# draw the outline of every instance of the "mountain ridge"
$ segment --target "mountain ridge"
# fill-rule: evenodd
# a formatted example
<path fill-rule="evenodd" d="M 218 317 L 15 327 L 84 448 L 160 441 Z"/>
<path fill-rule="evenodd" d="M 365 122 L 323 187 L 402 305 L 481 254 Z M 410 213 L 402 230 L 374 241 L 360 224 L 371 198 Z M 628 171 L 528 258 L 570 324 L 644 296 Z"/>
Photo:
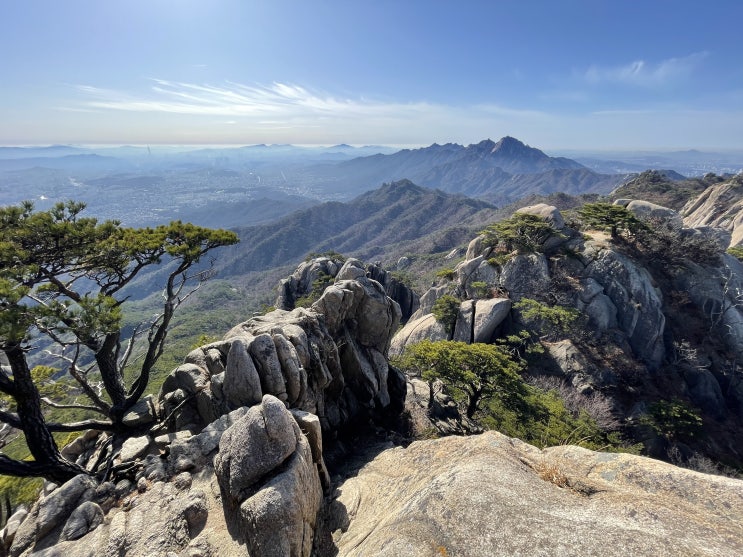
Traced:
<path fill-rule="evenodd" d="M 496 208 L 487 202 L 418 186 L 409 180 L 400 180 L 367 192 L 346 203 L 333 201 L 295 212 L 271 224 L 235 229 L 244 242 L 223 253 L 223 260 L 230 260 L 221 267 L 224 275 L 235 275 L 254 270 L 261 270 L 286 264 L 301 259 L 309 252 L 320 252 L 330 250 L 354 254 L 360 257 L 373 257 L 383 252 L 384 246 L 394 243 L 417 240 L 427 232 L 433 232 L 460 224 L 471 218 L 474 223 L 484 225 L 495 213 Z M 252 237 L 260 240 L 247 243 Z"/>
<path fill-rule="evenodd" d="M 336 164 L 319 165 L 309 169 L 310 173 L 336 191 L 351 192 L 366 189 L 383 182 L 407 179 L 426 187 L 483 198 L 495 203 L 508 203 L 531 193 L 546 194 L 561 191 L 572 193 L 608 193 L 624 179 L 624 175 L 609 175 L 596 173 L 576 161 L 563 157 L 553 157 L 510 136 L 506 136 L 497 142 L 490 139 L 466 146 L 453 143 L 436 144 L 416 149 L 404 149 L 392 154 L 378 154 L 356 158 Z"/>

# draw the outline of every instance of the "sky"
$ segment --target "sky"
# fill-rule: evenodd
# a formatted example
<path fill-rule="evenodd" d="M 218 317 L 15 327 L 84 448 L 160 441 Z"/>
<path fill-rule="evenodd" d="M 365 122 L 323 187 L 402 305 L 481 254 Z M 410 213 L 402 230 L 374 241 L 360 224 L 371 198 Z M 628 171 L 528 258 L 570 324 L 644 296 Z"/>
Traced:
<path fill-rule="evenodd" d="M 450 142 L 465 144 L 510 135 L 542 149 L 743 149 L 743 3 L 739 0 L 543 0 L 444 1 L 440 0 L 202 0 L 6 0 L 0 6 L 0 145 L 95 144 L 255 144 L 260 143 L 425 145 Z"/>

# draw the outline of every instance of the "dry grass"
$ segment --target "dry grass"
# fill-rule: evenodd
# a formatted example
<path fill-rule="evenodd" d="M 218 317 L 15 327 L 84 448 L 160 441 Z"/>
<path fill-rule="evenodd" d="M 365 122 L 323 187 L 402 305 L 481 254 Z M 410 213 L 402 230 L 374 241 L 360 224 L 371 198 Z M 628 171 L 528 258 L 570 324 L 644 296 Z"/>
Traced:
<path fill-rule="evenodd" d="M 533 465 L 533 469 L 537 472 L 538 476 L 543 480 L 551 483 L 561 488 L 571 489 L 571 485 L 568 477 L 562 470 L 558 463 L 554 461 L 548 461 L 544 459 Z"/>
<path fill-rule="evenodd" d="M 565 472 L 566 466 L 561 459 L 549 458 L 543 456 L 539 461 L 533 462 L 524 460 L 522 461 L 535 471 L 542 480 L 580 496 L 589 497 L 594 494 L 602 491 L 600 487 L 581 478 L 569 477 Z"/>

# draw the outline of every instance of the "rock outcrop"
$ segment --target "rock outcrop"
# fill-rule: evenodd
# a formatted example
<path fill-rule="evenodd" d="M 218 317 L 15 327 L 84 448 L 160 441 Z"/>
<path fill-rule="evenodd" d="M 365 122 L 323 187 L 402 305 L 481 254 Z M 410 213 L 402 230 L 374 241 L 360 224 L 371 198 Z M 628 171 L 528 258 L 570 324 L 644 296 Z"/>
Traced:
<path fill-rule="evenodd" d="M 298 301 L 309 296 L 324 282 L 346 280 L 367 277 L 381 284 L 387 296 L 399 304 L 402 321 L 407 321 L 418 308 L 419 304 L 418 296 L 413 291 L 390 272 L 385 270 L 378 264 L 370 264 L 365 266 L 359 259 L 350 258 L 346 260 L 341 257 L 328 257 L 322 256 L 301 263 L 292 275 L 280 281 L 279 294 L 275 303 L 277 308 L 289 311 L 295 308 Z"/>
<path fill-rule="evenodd" d="M 472 557 L 527 555 L 585 555 L 608 556 L 641 555 L 736 556 L 743 552 L 743 533 L 739 524 L 743 515 L 743 481 L 687 471 L 655 460 L 624 454 L 597 453 L 569 445 L 542 450 L 492 431 L 472 437 L 454 437 L 413 443 L 407 449 L 393 448 L 382 453 L 338 487 L 330 511 L 329 527 L 339 556 L 383 555 L 466 555 Z"/>
<path fill-rule="evenodd" d="M 743 242 L 743 175 L 740 174 L 726 182 L 709 187 L 696 198 L 688 202 L 681 211 L 685 226 L 690 228 L 711 227 L 722 229 L 731 234 L 729 246 L 740 246 Z"/>
<path fill-rule="evenodd" d="M 309 442 L 292 415 L 281 401 L 270 395 L 265 395 L 261 404 L 253 407 L 222 435 L 215 461 L 215 472 L 223 493 L 226 508 L 239 516 L 237 528 L 252 556 L 309 556 L 313 544 L 315 524 L 323 496 L 317 468 Z"/>
<path fill-rule="evenodd" d="M 550 222 L 559 234 L 547 240 L 539 253 L 511 254 L 501 264 L 491 258 L 493 248 L 485 244 L 483 236 L 470 242 L 466 259 L 455 268 L 456 277 L 453 284 L 443 281 L 422 296 L 420 309 L 392 341 L 392 354 L 401 354 L 405 345 L 426 337 L 434 339 L 447 338 L 469 342 L 492 342 L 502 325 L 510 316 L 511 304 L 525 297 L 538 299 L 554 295 L 554 277 L 546 253 L 561 249 L 573 253 L 569 271 L 583 286 L 581 291 L 573 296 L 570 303 L 589 316 L 592 326 L 602 332 L 616 327 L 625 335 L 636 356 L 656 368 L 666 355 L 663 339 L 665 327 L 662 295 L 655 286 L 648 272 L 629 258 L 599 242 L 585 242 L 571 229 L 567 227 L 556 208 L 542 204 L 524 208 L 517 211 L 537 215 Z M 433 320 L 430 312 L 436 299 L 451 292 L 462 300 L 456 322 L 448 336 L 441 332 L 442 326 Z M 660 207 L 642 207 L 658 212 Z"/>
<path fill-rule="evenodd" d="M 388 297 L 379 283 L 360 274 L 355 280 L 341 280 L 328 287 L 310 309 L 298 308 L 291 311 L 277 310 L 238 325 L 226 334 L 224 340 L 196 349 L 187 356 L 186 362 L 171 373 L 164 383 L 158 398 L 165 416 L 185 401 L 186 406 L 176 418 L 177 429 L 199 429 L 235 407 L 257 403 L 267 394 L 273 395 L 288 405 L 317 415 L 324 431 L 335 431 L 347 423 L 384 408 L 393 403 L 399 408 L 403 402 L 390 399 L 390 382 L 401 383 L 399 374 L 388 366 L 386 356 L 392 334 L 397 328 L 401 317 L 398 304 Z"/>
<path fill-rule="evenodd" d="M 317 517 L 330 479 L 323 457 L 323 435 L 332 439 L 347 429 L 366 427 L 371 420 L 383 421 L 402 412 L 405 395 L 405 379 L 387 363 L 387 351 L 401 316 L 399 305 L 387 296 L 382 285 L 369 277 L 361 264 L 351 260 L 336 271 L 338 278 L 309 309 L 278 310 L 236 326 L 221 340 L 193 350 L 166 379 L 156 400 L 148 397 L 131 418 L 144 427 L 158 411 L 163 422 L 148 433 L 122 441 L 97 431 L 87 432 L 63 450 L 65 455 L 85 467 L 102 458 L 111 458 L 130 477 L 102 485 L 82 474 L 38 501 L 25 516 L 17 513 L 1 537 L 12 555 L 124 556 L 145 555 L 156 557 L 236 555 L 305 557 L 311 554 Z"/>
<path fill-rule="evenodd" d="M 541 217 L 558 232 L 530 253 L 508 252 L 505 242 L 489 242 L 485 234 L 469 242 L 464 261 L 421 296 L 420 308 L 392 340 L 390 355 L 401 355 L 407 345 L 426 339 L 492 343 L 527 332 L 532 342 L 538 340 L 543 357 L 530 372 L 558 376 L 580 392 L 598 391 L 609 395 L 619 418 L 636 425 L 638 403 L 647 405 L 665 395 L 686 404 L 706 422 L 721 422 L 736 432 L 743 417 L 743 390 L 737 364 L 743 357 L 743 263 L 725 252 L 728 231 L 708 226 L 689 228 L 676 211 L 651 203 L 626 199 L 617 201 L 652 226 L 643 238 L 613 239 L 601 231 L 585 230 L 585 236 L 566 226 L 557 208 L 542 204 L 518 210 Z M 538 301 L 543 308 L 574 312 L 575 321 L 557 334 L 542 317 L 525 315 L 524 297 Z M 439 323 L 432 313 L 434 306 L 445 295 L 453 296 L 459 304 L 454 323 Z M 727 434 L 713 449 L 733 462 L 743 457 Z M 666 458 L 670 440 L 659 437 L 652 440 L 638 430 L 638 434 L 657 457 Z M 703 362 L 688 362 L 685 353 L 702 354 L 707 350 L 713 354 Z M 704 241 L 690 241 L 688 253 L 674 243 L 700 234 Z M 736 179 L 709 189 L 733 190 L 738 188 Z M 681 346 L 692 338 L 696 344 L 689 350 Z M 669 257 L 654 242 L 673 251 Z M 686 453 L 708 450 L 698 445 Z M 437 423 L 429 407 L 429 417 Z"/>

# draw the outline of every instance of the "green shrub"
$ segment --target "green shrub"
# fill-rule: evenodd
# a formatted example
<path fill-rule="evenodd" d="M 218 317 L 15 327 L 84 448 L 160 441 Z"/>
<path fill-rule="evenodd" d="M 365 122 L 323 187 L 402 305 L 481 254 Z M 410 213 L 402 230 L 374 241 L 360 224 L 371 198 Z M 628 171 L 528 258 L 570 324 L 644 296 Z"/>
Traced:
<path fill-rule="evenodd" d="M 597 203 L 588 203 L 581 207 L 577 212 L 584 226 L 610 232 L 612 238 L 617 239 L 621 233 L 634 234 L 643 228 L 643 224 L 633 213 L 623 206 L 610 203 L 599 202 Z"/>
<path fill-rule="evenodd" d="M 444 295 L 436 300 L 432 308 L 432 313 L 438 322 L 440 322 L 445 327 L 448 332 L 452 332 L 455 325 L 461 302 L 455 297 L 451 295 Z"/>
<path fill-rule="evenodd" d="M 528 361 L 530 356 L 538 355 L 544 353 L 544 349 L 538 339 L 534 337 L 524 328 L 519 331 L 505 336 L 494 341 L 506 350 L 516 359 L 522 361 Z"/>
<path fill-rule="evenodd" d="M 540 331 L 547 337 L 555 337 L 563 334 L 567 334 L 580 316 L 580 311 L 573 307 L 556 305 L 550 306 L 541 303 L 536 300 L 527 298 L 522 298 L 519 302 L 515 303 L 513 307 L 520 312 L 522 318 L 530 327 Z"/>
<path fill-rule="evenodd" d="M 456 274 L 454 270 L 450 268 L 445 268 L 438 271 L 435 276 L 438 278 L 443 278 L 450 281 L 453 280 L 456 276 Z"/>
<path fill-rule="evenodd" d="M 43 478 L 23 478 L 7 476 L 0 476 L 0 494 L 2 494 L 3 499 L 7 496 L 10 502 L 12 509 L 21 504 L 29 505 L 37 499 L 43 483 Z"/>
<path fill-rule="evenodd" d="M 412 289 L 414 285 L 414 280 L 410 273 L 405 271 L 390 271 L 389 274 L 392 279 L 405 286 Z"/>
<path fill-rule="evenodd" d="M 647 413 L 641 417 L 641 423 L 649 426 L 660 435 L 671 441 L 686 441 L 699 437 L 703 430 L 703 420 L 697 411 L 683 401 L 675 399 L 670 401 L 660 400 L 649 405 Z"/>
<path fill-rule="evenodd" d="M 488 297 L 489 289 L 487 283 L 483 281 L 475 281 L 470 284 L 471 291 L 470 293 L 471 297 L 479 298 L 483 298 Z"/>
<path fill-rule="evenodd" d="M 513 258 L 513 254 L 508 252 L 499 253 L 488 259 L 487 262 L 492 266 L 498 268 L 502 267 L 504 265 Z"/>
<path fill-rule="evenodd" d="M 521 253 L 541 252 L 544 244 L 549 238 L 561 235 L 551 224 L 539 216 L 530 214 L 517 212 L 511 218 L 491 224 L 481 232 L 485 237 L 486 243 L 491 246 L 501 246 L 508 251 L 517 251 Z"/>
<path fill-rule="evenodd" d="M 448 386 L 454 397 L 461 405 L 468 418 L 472 418 L 484 402 L 495 398 L 508 408 L 516 406 L 525 386 L 519 375 L 521 365 L 510 358 L 508 354 L 498 346 L 480 343 L 471 344 L 454 341 L 424 341 L 407 346 L 402 357 L 397 363 L 401 368 L 411 371 L 430 382 L 440 379 Z"/>

